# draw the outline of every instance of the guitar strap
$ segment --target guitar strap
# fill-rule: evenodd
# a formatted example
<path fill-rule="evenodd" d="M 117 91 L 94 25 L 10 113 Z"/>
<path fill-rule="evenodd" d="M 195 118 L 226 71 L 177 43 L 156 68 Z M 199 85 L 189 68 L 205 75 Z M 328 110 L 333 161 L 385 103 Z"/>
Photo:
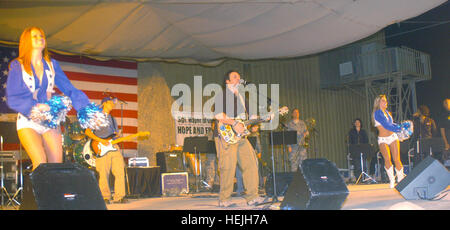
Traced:
<path fill-rule="evenodd" d="M 116 121 L 114 117 L 113 116 L 109 114 L 109 115 L 111 118 L 112 123 L 114 132 L 117 133 L 118 130 L 117 129 Z M 113 139 L 115 139 L 114 137 Z"/>
<path fill-rule="evenodd" d="M 238 96 L 240 100 L 240 101 L 244 108 L 246 113 L 248 113 L 247 108 L 247 104 L 244 100 L 241 94 L 239 93 L 238 92 Z"/>
<path fill-rule="evenodd" d="M 240 101 L 236 103 L 240 103 L 244 109 L 244 113 L 242 114 L 236 114 L 238 118 L 240 118 L 244 120 L 248 119 L 248 108 L 249 104 L 248 103 L 248 98 L 246 98 L 247 100 L 244 100 L 243 96 L 238 92 L 237 96 L 233 94 L 237 100 L 239 100 Z M 237 111 L 237 104 L 235 108 Z"/>

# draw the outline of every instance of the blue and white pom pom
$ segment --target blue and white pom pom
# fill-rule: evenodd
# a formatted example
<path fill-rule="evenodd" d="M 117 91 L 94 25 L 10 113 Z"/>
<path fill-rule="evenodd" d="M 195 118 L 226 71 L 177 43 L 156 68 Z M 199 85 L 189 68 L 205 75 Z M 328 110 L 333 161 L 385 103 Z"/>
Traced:
<path fill-rule="evenodd" d="M 61 96 L 57 95 L 52 97 L 51 99 L 44 103 L 48 105 L 51 108 L 47 111 L 43 111 L 38 108 L 38 106 L 34 106 L 31 111 L 30 115 L 30 119 L 37 123 L 49 128 L 57 128 L 61 122 L 64 122 L 67 114 L 72 108 L 72 103 L 69 97 L 65 96 Z"/>
<path fill-rule="evenodd" d="M 401 142 L 410 138 L 413 133 L 413 128 L 414 130 L 413 123 L 413 122 L 409 120 L 405 120 L 407 121 L 403 121 L 400 125 L 401 129 L 401 131 L 396 134 Z"/>
<path fill-rule="evenodd" d="M 79 110 L 77 114 L 80 125 L 83 129 L 89 128 L 93 130 L 96 130 L 100 128 L 100 127 L 104 127 L 109 125 L 106 114 L 103 113 L 101 108 L 99 106 L 92 102 L 83 108 Z"/>

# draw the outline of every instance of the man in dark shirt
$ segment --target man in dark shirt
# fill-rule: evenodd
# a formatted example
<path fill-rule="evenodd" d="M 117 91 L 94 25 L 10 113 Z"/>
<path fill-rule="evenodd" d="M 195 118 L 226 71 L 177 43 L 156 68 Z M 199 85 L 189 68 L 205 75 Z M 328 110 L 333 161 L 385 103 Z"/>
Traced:
<path fill-rule="evenodd" d="M 421 105 L 418 110 L 413 116 L 414 126 L 414 134 L 417 138 L 426 139 L 432 138 L 436 133 L 436 125 L 435 121 L 431 118 L 429 108 L 425 105 Z"/>
<path fill-rule="evenodd" d="M 421 105 L 416 113 L 413 114 L 414 130 L 413 135 L 411 139 L 412 143 L 419 141 L 420 145 L 424 145 L 426 143 L 430 143 L 431 139 L 437 134 L 437 129 L 435 121 L 431 117 L 429 108 L 425 105 Z M 430 154 L 429 151 L 422 151 L 415 154 L 414 159 L 414 165 L 418 164 Z"/>
<path fill-rule="evenodd" d="M 444 150 L 442 156 L 442 160 L 445 164 L 445 161 L 449 159 L 450 145 L 449 147 L 450 139 L 450 98 L 446 98 L 443 102 L 444 110 L 440 116 L 438 120 L 438 125 L 440 133 L 444 143 Z"/>
<path fill-rule="evenodd" d="M 238 133 L 242 133 L 245 128 L 243 124 L 239 123 L 236 119 L 247 119 L 248 115 L 246 103 L 243 96 L 239 92 L 238 88 L 240 84 L 240 74 L 236 71 L 229 71 L 224 77 L 225 88 L 221 96 L 216 95 L 215 100 L 215 118 L 218 123 L 214 131 L 214 136 L 219 162 L 220 180 L 219 207 L 230 207 L 236 205 L 230 201 L 233 190 L 236 167 L 239 167 L 242 173 L 243 180 L 246 191 L 244 198 L 246 199 L 248 205 L 256 205 L 264 201 L 258 194 L 258 165 L 256 153 L 249 141 L 245 138 L 240 139 L 237 143 L 231 144 L 226 142 L 223 137 L 219 135 L 220 124 L 230 125 Z"/>

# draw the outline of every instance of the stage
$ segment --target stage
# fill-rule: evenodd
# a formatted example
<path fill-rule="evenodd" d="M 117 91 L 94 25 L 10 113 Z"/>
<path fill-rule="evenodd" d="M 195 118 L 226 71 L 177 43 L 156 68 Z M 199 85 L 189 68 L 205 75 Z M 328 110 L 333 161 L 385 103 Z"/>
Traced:
<path fill-rule="evenodd" d="M 351 184 L 347 186 L 350 192 L 346 200 L 343 205 L 342 210 L 450 210 L 450 196 L 446 196 L 439 200 L 434 201 L 420 200 L 405 200 L 398 191 L 394 189 L 390 189 L 388 184 L 356 185 Z M 232 201 L 236 203 L 237 207 L 224 208 L 218 207 L 218 193 L 194 193 L 182 195 L 175 197 L 159 197 L 135 199 L 129 199 L 129 202 L 125 204 L 111 204 L 107 205 L 108 210 L 278 210 L 283 197 L 278 198 L 279 202 L 272 204 L 263 205 L 256 207 L 247 206 L 245 200 L 240 197 L 233 197 Z"/>

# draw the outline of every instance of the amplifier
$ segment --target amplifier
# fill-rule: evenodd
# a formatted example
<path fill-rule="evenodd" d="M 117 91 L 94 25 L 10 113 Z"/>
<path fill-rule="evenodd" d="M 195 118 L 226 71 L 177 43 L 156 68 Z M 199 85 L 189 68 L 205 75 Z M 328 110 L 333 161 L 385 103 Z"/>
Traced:
<path fill-rule="evenodd" d="M 189 193 L 188 173 L 186 172 L 181 172 L 177 173 L 163 173 L 161 174 L 162 184 L 161 182 L 162 190 L 162 195 L 165 196 L 176 196 L 181 194 L 185 194 Z"/>
<path fill-rule="evenodd" d="M 130 158 L 128 161 L 128 166 L 131 167 L 148 167 L 149 165 L 149 161 L 147 157 L 137 157 L 135 158 Z"/>
<path fill-rule="evenodd" d="M 180 151 L 175 151 L 173 152 L 158 152 L 156 155 L 157 166 L 160 166 L 160 169 L 162 173 L 176 172 L 183 172 L 185 171 L 183 161 L 183 153 Z"/>
<path fill-rule="evenodd" d="M 15 156 L 15 152 L 10 152 L 4 151 L 0 152 L 0 180 L 2 180 L 4 184 L 3 185 L 9 193 L 17 191 L 18 184 L 19 180 L 19 170 L 18 172 L 19 163 Z"/>

